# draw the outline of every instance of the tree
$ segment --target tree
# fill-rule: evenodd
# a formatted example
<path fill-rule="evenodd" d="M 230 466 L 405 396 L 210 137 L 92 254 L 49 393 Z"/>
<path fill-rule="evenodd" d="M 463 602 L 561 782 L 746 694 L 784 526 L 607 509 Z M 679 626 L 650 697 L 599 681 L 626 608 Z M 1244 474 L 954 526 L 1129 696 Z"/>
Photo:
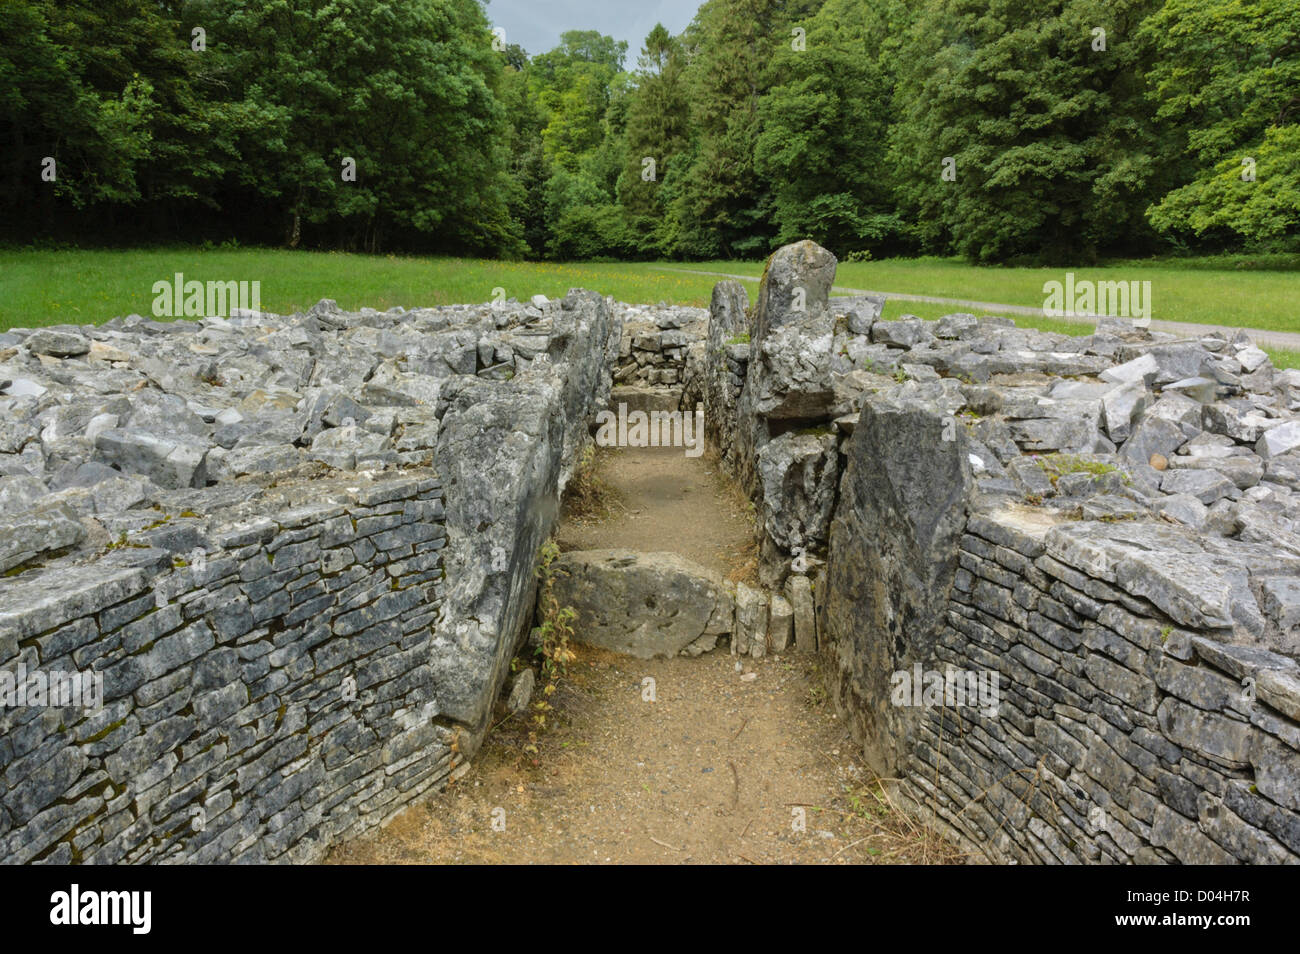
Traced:
<path fill-rule="evenodd" d="M 303 0 L 201 0 L 196 15 L 221 26 L 209 32 L 209 45 L 221 55 L 224 75 L 254 132 L 244 139 L 243 183 L 276 204 L 291 243 L 303 223 L 327 228 L 339 243 L 377 251 L 393 229 L 417 233 L 436 245 L 482 251 L 516 251 L 521 246 L 516 226 L 509 217 L 502 129 L 505 117 L 493 90 L 500 71 L 483 10 L 475 0 L 399 0 L 379 5 L 363 0 L 340 0 L 322 5 Z M 344 176 L 355 163 L 355 179 Z"/>
<path fill-rule="evenodd" d="M 532 61 L 534 74 L 540 83 L 549 86 L 563 85 L 563 75 L 579 63 L 604 68 L 610 76 L 622 71 L 627 49 L 627 41 L 617 41 L 594 30 L 571 30 L 562 32 L 559 45 L 550 51 L 535 56 Z"/>
<path fill-rule="evenodd" d="M 511 45 L 503 54 L 505 63 L 497 93 L 506 115 L 505 148 L 509 158 L 508 175 L 510 216 L 520 226 L 527 254 L 540 255 L 545 252 L 549 235 L 546 206 L 547 167 L 542 142 L 542 133 L 548 118 L 534 93 L 528 77 L 529 64 L 527 57 L 518 45 Z"/>
<path fill-rule="evenodd" d="M 603 36 L 594 31 L 568 31 L 562 34 L 560 46 L 534 58 L 530 66 L 529 75 L 533 90 L 548 118 L 541 137 L 548 161 L 571 172 L 575 170 L 582 155 L 596 148 L 604 139 L 604 117 L 610 102 L 611 88 L 620 73 L 627 43 Z"/>
<path fill-rule="evenodd" d="M 624 72 L 627 44 L 593 30 L 566 31 L 555 48 L 530 58 L 517 44 L 495 52 L 481 0 L 0 0 L 0 227 L 26 240 L 32 229 L 71 238 L 222 238 L 378 250 L 382 248 L 554 257 L 751 257 L 806 236 L 843 252 L 956 251 L 979 263 L 1036 260 L 1081 263 L 1105 254 L 1142 254 L 1160 246 L 1300 249 L 1300 0 L 706 0 L 680 37 L 658 24 L 647 34 L 633 73 Z"/>
<path fill-rule="evenodd" d="M 830 0 L 808 24 L 805 45 L 786 47 L 774 61 L 773 71 L 783 79 L 761 98 L 758 109 L 761 128 L 755 151 L 757 173 L 773 182 L 773 218 L 778 227 L 777 242 L 784 244 L 808 237 L 840 253 L 879 246 L 900 229 L 884 172 L 887 133 L 891 109 L 891 83 L 880 58 L 879 38 L 885 34 L 888 7 L 871 0 Z"/>
<path fill-rule="evenodd" d="M 820 0 L 705 0 L 687 33 L 686 42 L 690 55 L 687 77 L 694 131 L 690 159 L 675 197 L 677 218 L 682 228 L 675 252 L 690 257 L 738 257 L 766 253 L 774 244 L 775 232 L 771 222 L 773 198 L 769 182 L 760 176 L 753 162 L 760 130 L 759 102 L 773 80 L 768 66 L 778 50 L 793 42 L 793 33 L 820 7 Z"/>
<path fill-rule="evenodd" d="M 680 42 L 658 23 L 647 37 L 638 62 L 639 70 L 635 77 L 635 86 L 627 96 L 624 160 L 617 182 L 617 194 L 640 254 L 647 255 L 661 250 L 672 239 L 665 229 L 668 203 L 661 184 L 676 172 L 678 158 L 689 145 L 689 105 L 684 79 L 685 60 Z"/>
<path fill-rule="evenodd" d="M 1159 119 L 1175 128 L 1176 145 L 1189 153 L 1188 180 L 1149 209 L 1150 221 L 1164 233 L 1215 237 L 1226 245 L 1239 241 L 1292 243 L 1300 236 L 1300 0 L 1170 0 L 1144 24 L 1143 31 L 1157 52 L 1148 76 Z"/>
<path fill-rule="evenodd" d="M 543 121 L 540 135 L 545 218 L 541 228 L 528 236 L 531 247 L 555 258 L 590 257 L 630 254 L 623 212 L 616 202 L 616 186 L 624 155 L 628 78 L 621 70 L 627 44 L 592 31 L 570 31 L 562 34 L 560 46 L 531 59 L 524 74 Z"/>
<path fill-rule="evenodd" d="M 902 55 L 896 105 L 899 117 L 892 136 L 892 163 L 898 172 L 899 199 L 921 245 L 934 251 L 952 247 L 974 261 L 999 262 L 1020 256 L 1055 261 L 1086 259 L 1114 243 L 1150 233 L 1140 213 L 1150 199 L 1157 167 L 1149 106 L 1142 95 L 1140 67 L 1144 55 L 1135 28 L 1159 0 L 1113 0 L 1103 6 L 1089 0 L 929 0 L 921 11 Z M 1094 30 L 1104 29 L 1104 50 Z"/>
<path fill-rule="evenodd" d="M 0 204 L 8 221 L 30 220 L 22 211 L 38 209 L 40 222 L 48 229 L 79 221 L 88 233 L 128 206 L 158 206 L 178 198 L 210 201 L 211 181 L 231 155 L 231 136 L 214 124 L 214 113 L 202 95 L 202 68 L 182 33 L 175 4 L 129 0 L 109 8 L 86 0 L 0 0 L 0 140 L 5 142 Z M 46 156 L 54 160 L 52 183 L 39 176 Z"/>

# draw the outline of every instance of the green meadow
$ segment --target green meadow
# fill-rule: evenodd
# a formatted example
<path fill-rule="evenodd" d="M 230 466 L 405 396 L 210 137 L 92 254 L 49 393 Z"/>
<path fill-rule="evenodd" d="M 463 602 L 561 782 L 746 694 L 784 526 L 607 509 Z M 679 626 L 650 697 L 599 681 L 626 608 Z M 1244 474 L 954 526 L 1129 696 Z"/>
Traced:
<path fill-rule="evenodd" d="M 132 313 L 152 315 L 156 281 L 172 282 L 177 271 L 187 280 L 260 282 L 260 307 L 280 314 L 303 310 L 322 297 L 335 298 L 345 309 L 427 306 L 488 301 L 498 294 L 523 300 L 538 293 L 557 298 L 576 286 L 593 289 L 622 301 L 707 306 L 718 272 L 748 276 L 751 294 L 762 274 L 763 262 L 647 263 L 580 263 L 514 262 L 465 258 L 384 256 L 251 248 L 123 250 L 0 250 L 0 327 L 96 323 Z M 1187 260 L 1118 262 L 1101 267 L 1073 269 L 1076 280 L 1151 281 L 1152 318 L 1300 333 L 1300 258 L 1280 256 L 1259 258 L 1228 256 Z M 840 263 L 837 287 L 1042 307 L 1044 282 L 1064 279 L 1065 269 L 970 266 L 957 259 L 921 258 Z M 884 317 L 914 314 L 930 320 L 955 309 L 950 305 L 890 300 Z M 1019 324 L 1072 334 L 1087 333 L 1090 326 L 1035 316 L 1014 316 Z M 1295 367 L 1297 355 L 1275 350 L 1276 362 Z"/>

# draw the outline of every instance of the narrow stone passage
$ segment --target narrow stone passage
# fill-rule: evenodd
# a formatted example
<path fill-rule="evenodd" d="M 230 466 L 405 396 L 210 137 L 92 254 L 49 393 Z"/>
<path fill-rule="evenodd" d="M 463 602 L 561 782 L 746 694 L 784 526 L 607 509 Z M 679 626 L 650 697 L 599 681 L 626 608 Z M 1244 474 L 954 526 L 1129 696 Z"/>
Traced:
<path fill-rule="evenodd" d="M 599 477 L 608 488 L 612 499 L 608 511 L 597 519 L 568 511 L 556 537 L 562 550 L 585 550 L 622 548 L 646 552 L 674 552 L 738 582 L 751 574 L 754 551 L 752 513 L 747 502 L 707 457 L 688 458 L 680 448 L 644 448 L 602 449 L 599 461 Z"/>
<path fill-rule="evenodd" d="M 466 773 L 443 792 L 407 809 L 384 829 L 337 848 L 328 860 L 337 863 L 844 863 L 959 860 L 950 846 L 893 811 L 859 761 L 821 686 L 818 657 L 794 654 L 737 662 L 723 646 L 699 658 L 637 660 L 581 645 L 552 699 L 547 728 L 530 745 L 528 717 L 504 713 Z M 596 473 L 613 499 L 598 518 L 567 513 L 556 537 L 564 549 L 615 548 L 675 552 L 738 580 L 752 573 L 753 547 L 747 505 L 706 458 L 691 459 L 674 449 L 601 451 Z"/>

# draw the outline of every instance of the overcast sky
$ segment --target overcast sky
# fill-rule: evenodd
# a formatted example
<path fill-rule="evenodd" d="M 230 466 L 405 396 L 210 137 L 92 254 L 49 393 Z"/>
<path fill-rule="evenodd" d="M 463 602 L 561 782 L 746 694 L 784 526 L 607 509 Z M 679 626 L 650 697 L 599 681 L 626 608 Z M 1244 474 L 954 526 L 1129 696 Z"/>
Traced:
<path fill-rule="evenodd" d="M 505 28 L 507 43 L 519 43 L 530 55 L 544 52 L 558 45 L 560 33 L 573 29 L 593 29 L 629 43 L 625 68 L 633 68 L 645 38 L 657 22 L 661 22 L 675 36 L 689 24 L 702 0 L 489 0 L 486 4 L 487 15 L 493 26 Z"/>

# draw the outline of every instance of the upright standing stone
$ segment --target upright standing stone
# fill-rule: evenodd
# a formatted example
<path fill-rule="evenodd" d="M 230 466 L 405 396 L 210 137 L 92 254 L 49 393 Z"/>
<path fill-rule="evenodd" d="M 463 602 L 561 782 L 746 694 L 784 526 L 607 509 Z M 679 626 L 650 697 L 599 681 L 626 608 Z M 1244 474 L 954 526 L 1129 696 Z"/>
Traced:
<path fill-rule="evenodd" d="M 763 592 L 742 583 L 737 585 L 736 602 L 736 624 L 733 642 L 733 655 L 750 655 L 757 659 L 765 653 L 766 646 L 768 615 L 768 600 Z"/>
<path fill-rule="evenodd" d="M 769 620 L 768 641 L 774 653 L 784 652 L 789 646 L 791 641 L 793 624 L 793 609 L 787 598 L 775 593 L 771 598 Z"/>
<path fill-rule="evenodd" d="M 792 609 L 794 638 L 797 651 L 805 653 L 815 652 L 817 648 L 816 641 L 815 612 L 810 581 L 806 576 L 796 574 L 789 577 L 786 583 L 786 597 Z"/>
<path fill-rule="evenodd" d="M 832 525 L 823 633 L 834 642 L 839 666 L 837 699 L 847 707 L 856 737 L 861 739 L 869 765 L 882 776 L 898 772 L 914 740 L 920 710 L 891 704 L 891 674 L 930 658 L 936 645 L 957 568 L 957 544 L 965 522 L 972 481 L 965 428 L 950 428 L 947 414 L 941 408 L 918 402 L 894 402 L 880 396 L 867 399 L 847 449 L 848 463 L 842 485 L 842 498 Z"/>

